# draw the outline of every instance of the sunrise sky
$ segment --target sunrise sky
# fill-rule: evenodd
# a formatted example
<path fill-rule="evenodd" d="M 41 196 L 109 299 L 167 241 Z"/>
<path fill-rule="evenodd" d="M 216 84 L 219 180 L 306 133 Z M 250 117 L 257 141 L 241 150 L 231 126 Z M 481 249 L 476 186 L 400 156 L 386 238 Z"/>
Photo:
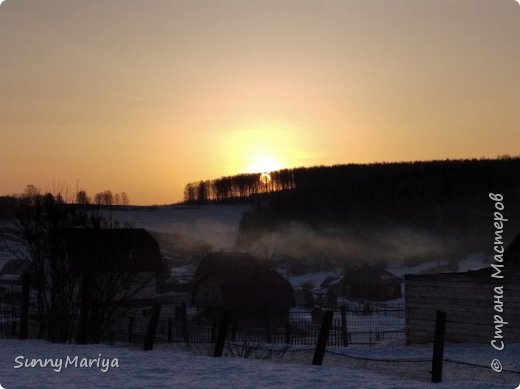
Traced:
<path fill-rule="evenodd" d="M 0 194 L 19 193 L 28 183 L 44 188 L 66 185 L 72 193 L 78 187 L 92 195 L 105 189 L 128 192 L 132 204 L 163 204 L 181 200 L 185 183 L 227 175 L 288 167 L 363 162 L 458 158 L 520 154 L 520 7 L 514 0 L 206 0 L 88 0 L 6 0 L 0 7 Z"/>

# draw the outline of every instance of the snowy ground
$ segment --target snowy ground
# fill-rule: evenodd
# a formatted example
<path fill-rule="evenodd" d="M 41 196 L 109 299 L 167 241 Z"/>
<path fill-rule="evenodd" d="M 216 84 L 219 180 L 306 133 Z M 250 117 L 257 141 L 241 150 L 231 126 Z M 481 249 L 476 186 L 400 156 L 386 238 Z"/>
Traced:
<path fill-rule="evenodd" d="M 290 275 L 289 280 L 293 287 L 300 287 L 304 285 L 308 285 L 314 288 L 318 288 L 327 277 L 334 277 L 338 279 L 342 276 L 342 270 L 335 271 L 337 272 L 327 271 L 308 273 L 297 275 Z M 280 273 L 285 276 L 287 273 Z"/>
<path fill-rule="evenodd" d="M 452 388 L 516 388 L 520 380 L 520 375 L 506 372 L 496 373 L 488 369 L 445 363 L 444 383 L 435 385 L 429 383 L 430 362 L 408 363 L 370 362 L 327 353 L 324 366 L 313 366 L 309 363 L 312 358 L 312 351 L 288 352 L 282 360 L 277 362 L 236 358 L 213 358 L 194 354 L 180 346 L 162 345 L 153 351 L 145 352 L 134 349 L 103 345 L 61 345 L 35 340 L 26 341 L 0 340 L 0 383 L 5 389 L 18 388 L 218 388 L 224 387 L 245 388 Z M 363 357 L 395 359 L 418 359 L 431 357 L 431 345 L 410 347 L 400 346 L 387 346 L 379 348 L 349 348 L 333 349 L 337 353 Z M 495 354 L 489 345 L 447 345 L 445 357 L 487 365 Z M 51 358 L 63 361 L 61 372 L 55 372 L 51 366 L 13 368 L 22 362 L 22 356 L 25 361 L 35 358 Z M 520 352 L 520 344 L 513 344 L 500 354 L 505 368 L 515 368 L 515 362 Z M 83 358 L 96 360 L 100 356 L 101 367 L 64 367 L 67 356 L 72 360 L 77 355 L 79 364 Z M 117 357 L 118 367 L 109 368 L 107 372 L 101 372 L 103 360 L 115 363 Z"/>
<path fill-rule="evenodd" d="M 153 352 L 144 352 L 126 347 L 99 345 L 80 346 L 51 344 L 43 341 L 0 340 L 0 385 L 4 388 L 216 388 L 224 387 L 249 388 L 419 388 L 427 387 L 444 388 L 516 388 L 520 382 L 520 374 L 508 372 L 496 373 L 487 367 L 494 358 L 500 358 L 506 370 L 520 371 L 520 344 L 508 344 L 503 352 L 494 351 L 490 345 L 447 345 L 445 357 L 451 360 L 485 366 L 480 367 L 452 362 L 444 363 L 444 384 L 430 385 L 431 345 L 407 347 L 398 344 L 373 347 L 355 347 L 331 349 L 326 355 L 323 367 L 310 366 L 312 351 L 289 351 L 277 362 L 259 360 L 228 358 L 219 359 L 206 357 L 206 350 L 201 354 L 201 348 L 188 350 L 179 345 L 160 345 Z M 248 209 L 244 206 L 213 206 L 196 208 L 167 207 L 152 211 L 136 211 L 114 212 L 114 219 L 131 222 L 134 226 L 158 231 L 183 234 L 196 238 L 210 237 L 214 249 L 231 249 L 234 244 L 241 215 Z M 99 354 L 101 359 L 108 358 L 113 361 L 117 358 L 119 367 L 110 368 L 106 373 L 95 367 L 87 368 L 68 367 L 57 373 L 51 368 L 14 368 L 17 357 L 34 358 L 58 358 L 65 362 L 66 358 L 98 358 Z M 9 227 L 3 224 L 2 228 L 8 232 L 6 240 L 0 247 L 0 264 L 13 257 L 24 257 L 23 246 Z M 315 273 L 291 278 L 291 282 L 298 285 L 309 281 L 314 285 L 333 273 Z M 460 264 L 462 270 L 481 264 L 483 259 L 475 257 Z M 426 264 L 416 268 L 399 268 L 403 274 L 424 271 Z M 368 361 L 366 357 L 393 361 Z M 395 359 L 408 359 L 416 362 L 395 361 Z M 186 273 L 194 268 L 185 268 Z"/>

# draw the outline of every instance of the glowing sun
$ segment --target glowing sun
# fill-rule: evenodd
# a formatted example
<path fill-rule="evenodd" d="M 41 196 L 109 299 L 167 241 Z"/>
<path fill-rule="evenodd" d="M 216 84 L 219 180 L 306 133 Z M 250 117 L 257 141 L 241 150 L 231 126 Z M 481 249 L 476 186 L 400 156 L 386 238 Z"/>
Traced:
<path fill-rule="evenodd" d="M 255 158 L 253 163 L 249 166 L 248 171 L 252 173 L 268 173 L 274 171 L 282 169 L 282 165 L 279 161 L 272 157 L 264 155 L 262 155 Z M 270 182 L 270 175 L 266 174 L 266 177 L 269 177 Z"/>
<path fill-rule="evenodd" d="M 269 184 L 271 181 L 271 177 L 269 173 L 262 173 L 260 176 L 260 182 L 265 185 Z"/>

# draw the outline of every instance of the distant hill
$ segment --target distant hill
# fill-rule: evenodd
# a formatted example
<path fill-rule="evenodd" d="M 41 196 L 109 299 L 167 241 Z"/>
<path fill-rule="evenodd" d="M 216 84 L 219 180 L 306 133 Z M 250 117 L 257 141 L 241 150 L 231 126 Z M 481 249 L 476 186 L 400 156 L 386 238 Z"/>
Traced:
<path fill-rule="evenodd" d="M 376 225 L 392 223 L 396 220 L 412 225 L 440 228 L 466 228 L 476 224 L 487 223 L 492 212 L 492 202 L 488 199 L 489 192 L 502 194 L 507 208 L 505 212 L 518 222 L 520 207 L 520 158 L 493 160 L 467 160 L 357 165 L 348 165 L 302 169 L 293 169 L 294 189 L 288 193 L 273 193 L 271 201 L 274 212 L 286 218 L 299 217 L 310 221 L 322 219 L 366 225 Z"/>
<path fill-rule="evenodd" d="M 242 221 L 240 238 L 243 249 L 249 249 L 253 243 L 287 223 L 301 223 L 319 233 L 322 239 L 329 239 L 331 225 L 342 233 L 334 232 L 334 239 L 344 240 L 342 236 L 378 249 L 381 256 L 388 255 L 389 250 L 410 244 L 400 244 L 400 239 L 389 239 L 393 231 L 399 231 L 399 237 L 412 235 L 400 231 L 411 231 L 434 242 L 428 253 L 423 253 L 423 259 L 437 258 L 440 252 L 459 257 L 489 250 L 493 236 L 493 203 L 489 198 L 489 193 L 499 193 L 504 196 L 505 216 L 510 219 L 504 230 L 507 242 L 520 231 L 520 158 L 508 158 L 337 165 L 287 169 L 271 173 L 270 182 L 261 182 L 258 175 L 240 175 L 188 184 L 186 191 L 194 195 L 188 202 L 227 202 L 240 201 L 258 203 L 256 212 L 246 215 Z"/>
<path fill-rule="evenodd" d="M 430 219 L 437 217 L 440 224 L 447 220 L 452 224 L 463 224 L 475 218 L 475 213 L 486 212 L 489 192 L 503 193 L 508 208 L 518 212 L 520 201 L 520 158 L 503 158 L 497 159 L 446 160 L 441 161 L 359 164 L 355 164 L 286 169 L 270 173 L 270 182 L 260 182 L 260 174 L 244 174 L 187 184 L 185 191 L 185 202 L 191 203 L 269 200 L 275 212 L 281 215 L 309 218 L 322 218 L 354 221 L 363 218 L 363 224 L 372 221 L 379 223 L 384 219 L 397 217 L 422 224 L 425 218 Z"/>

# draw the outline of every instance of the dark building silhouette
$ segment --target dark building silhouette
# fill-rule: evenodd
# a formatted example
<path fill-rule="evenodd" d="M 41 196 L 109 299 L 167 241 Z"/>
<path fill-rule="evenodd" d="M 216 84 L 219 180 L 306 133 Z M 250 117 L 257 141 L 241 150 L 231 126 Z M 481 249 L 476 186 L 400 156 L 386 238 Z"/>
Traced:
<path fill-rule="evenodd" d="M 395 275 L 380 267 L 367 265 L 364 265 L 358 268 L 346 270 L 344 275 L 341 279 L 330 284 L 328 290 L 340 297 L 351 298 L 363 300 L 380 301 L 384 301 L 396 299 L 401 297 L 401 291 L 402 279 Z"/>
<path fill-rule="evenodd" d="M 290 307 L 294 305 L 293 289 L 289 282 L 278 273 L 270 268 L 267 262 L 244 253 L 211 253 L 200 263 L 195 274 L 195 286 L 192 299 L 193 305 L 210 308 L 214 310 L 231 310 L 235 312 L 250 313 L 287 313 Z"/>
<path fill-rule="evenodd" d="M 159 273 L 165 270 L 165 265 L 161 256 L 159 246 L 153 237 L 145 229 L 68 229 L 63 232 L 63 242 L 73 269 L 82 273 L 100 273 L 115 272 L 128 273 L 151 272 Z"/>
<path fill-rule="evenodd" d="M 0 270 L 0 311 L 6 311 L 10 312 L 15 311 L 21 302 L 22 290 L 22 278 L 24 274 L 27 274 L 34 279 L 34 268 L 31 261 L 26 259 L 12 259 L 7 262 L 4 265 Z"/>
<path fill-rule="evenodd" d="M 489 343 L 496 333 L 504 337 L 504 342 L 520 342 L 520 290 L 518 286 L 520 282 L 520 233 L 504 252 L 502 269 L 500 274 L 503 278 L 491 277 L 497 271 L 490 266 L 465 272 L 443 273 L 424 275 L 405 275 L 406 340 L 408 344 L 432 342 L 435 329 L 436 310 L 441 310 L 447 313 L 446 341 L 457 342 L 474 342 Z M 501 316 L 509 324 L 496 327 L 495 315 Z M 498 302 L 499 310 L 495 309 Z"/>

